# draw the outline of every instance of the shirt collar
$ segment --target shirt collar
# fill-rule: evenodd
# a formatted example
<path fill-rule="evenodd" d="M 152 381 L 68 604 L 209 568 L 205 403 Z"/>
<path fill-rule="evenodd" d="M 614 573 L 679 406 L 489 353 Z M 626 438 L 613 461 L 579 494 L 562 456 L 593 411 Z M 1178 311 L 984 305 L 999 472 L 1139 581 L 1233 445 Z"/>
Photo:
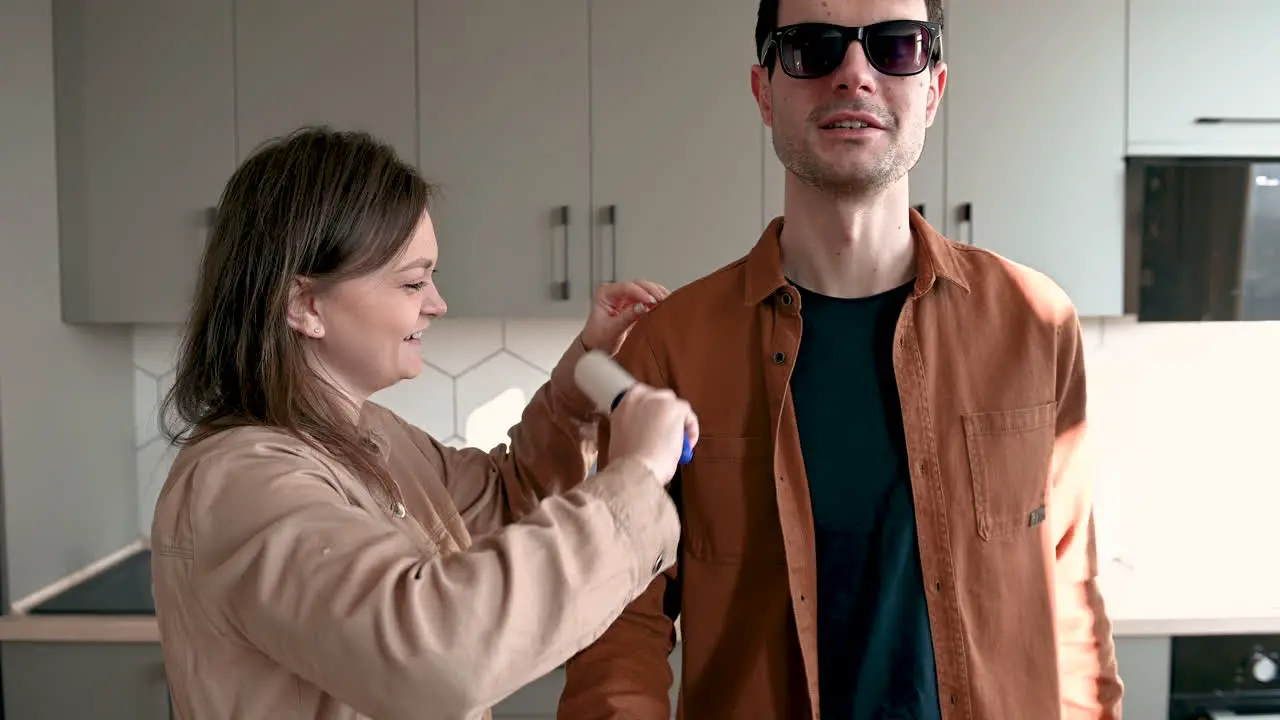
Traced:
<path fill-rule="evenodd" d="M 970 291 L 969 281 L 958 260 L 958 250 L 951 241 L 942 236 L 915 209 L 910 209 L 910 225 L 915 244 L 917 274 L 914 295 L 921 296 L 929 292 L 939 278 L 952 282 L 966 293 Z M 783 217 L 777 217 L 766 227 L 757 243 L 747 256 L 745 265 L 744 304 L 750 305 L 757 304 L 779 289 L 788 286 L 782 267 L 780 243 L 780 235 L 784 222 Z"/>

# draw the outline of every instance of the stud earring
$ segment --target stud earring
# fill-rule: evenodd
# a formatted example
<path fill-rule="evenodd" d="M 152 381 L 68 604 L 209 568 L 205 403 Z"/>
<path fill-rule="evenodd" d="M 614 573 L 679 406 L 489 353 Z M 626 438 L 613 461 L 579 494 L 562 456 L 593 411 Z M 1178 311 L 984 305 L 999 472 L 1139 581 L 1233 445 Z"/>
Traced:
<path fill-rule="evenodd" d="M 321 334 L 321 328 L 318 326 L 316 326 L 312 328 L 312 334 L 318 336 Z"/>

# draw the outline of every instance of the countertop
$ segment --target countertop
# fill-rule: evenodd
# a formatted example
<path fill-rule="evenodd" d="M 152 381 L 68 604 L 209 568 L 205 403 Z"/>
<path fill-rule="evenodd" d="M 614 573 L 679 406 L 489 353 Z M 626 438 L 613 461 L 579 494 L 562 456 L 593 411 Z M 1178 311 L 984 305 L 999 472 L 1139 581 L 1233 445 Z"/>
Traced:
<path fill-rule="evenodd" d="M 0 618 L 0 642 L 148 643 L 160 642 L 151 587 L 150 551 L 144 541 L 139 541 L 104 559 L 55 583 L 30 597 L 15 603 L 14 611 Z"/>
<path fill-rule="evenodd" d="M 1244 574 L 1224 568 L 1220 562 L 1215 568 L 1177 566 L 1175 557 L 1159 564 L 1148 562 L 1137 567 L 1127 564 L 1123 558 L 1113 558 L 1102 564 L 1098 581 L 1116 637 L 1149 636 L 1251 634 L 1280 634 L 1280 573 L 1261 566 L 1253 573 Z"/>
<path fill-rule="evenodd" d="M 1103 563 L 1099 580 L 1116 637 L 1231 634 L 1280 634 L 1280 573 L 1261 572 L 1251 577 L 1230 576 L 1208 577 L 1197 570 L 1195 582 L 1168 568 L 1133 569 L 1118 557 Z M 66 642 L 159 643 L 151 589 L 150 552 L 144 539 L 16 604 L 14 612 L 0 617 L 0 642 Z"/>

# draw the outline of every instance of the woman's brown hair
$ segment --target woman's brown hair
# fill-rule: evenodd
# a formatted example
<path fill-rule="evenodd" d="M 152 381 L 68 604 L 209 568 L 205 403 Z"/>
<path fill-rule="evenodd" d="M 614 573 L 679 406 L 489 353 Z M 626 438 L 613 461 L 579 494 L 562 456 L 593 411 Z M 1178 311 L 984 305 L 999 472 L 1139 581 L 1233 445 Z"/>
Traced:
<path fill-rule="evenodd" d="M 384 480 L 386 475 L 371 448 L 361 438 L 338 394 L 307 360 L 304 341 L 286 322 L 291 289 L 296 278 L 307 278 L 320 293 L 328 285 L 378 270 L 402 253 L 434 194 L 434 189 L 389 146 L 364 133 L 310 127 L 272 141 L 257 149 L 231 176 L 220 199 L 215 222 L 201 262 L 194 301 L 177 360 L 175 383 L 163 402 L 161 420 L 166 436 L 176 444 L 192 444 L 229 427 L 257 425 L 279 428 L 334 457 L 356 473 Z"/>

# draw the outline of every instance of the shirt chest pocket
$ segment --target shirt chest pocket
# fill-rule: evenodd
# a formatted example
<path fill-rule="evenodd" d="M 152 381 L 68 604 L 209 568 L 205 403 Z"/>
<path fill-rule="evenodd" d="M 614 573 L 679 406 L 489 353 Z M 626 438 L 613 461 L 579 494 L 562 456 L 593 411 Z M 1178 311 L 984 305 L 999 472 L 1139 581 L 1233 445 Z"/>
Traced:
<path fill-rule="evenodd" d="M 1019 533 L 1045 522 L 1047 512 L 1046 503 L 1056 424 L 1056 402 L 1023 408 L 969 413 L 962 417 L 972 482 L 973 500 L 978 535 L 986 542 L 1015 538 Z"/>
<path fill-rule="evenodd" d="M 784 562 L 773 472 L 773 444 L 769 437 L 702 436 L 695 449 L 693 461 L 680 470 L 686 552 L 693 558 L 711 561 L 736 561 L 749 555 L 754 562 L 774 557 Z"/>

